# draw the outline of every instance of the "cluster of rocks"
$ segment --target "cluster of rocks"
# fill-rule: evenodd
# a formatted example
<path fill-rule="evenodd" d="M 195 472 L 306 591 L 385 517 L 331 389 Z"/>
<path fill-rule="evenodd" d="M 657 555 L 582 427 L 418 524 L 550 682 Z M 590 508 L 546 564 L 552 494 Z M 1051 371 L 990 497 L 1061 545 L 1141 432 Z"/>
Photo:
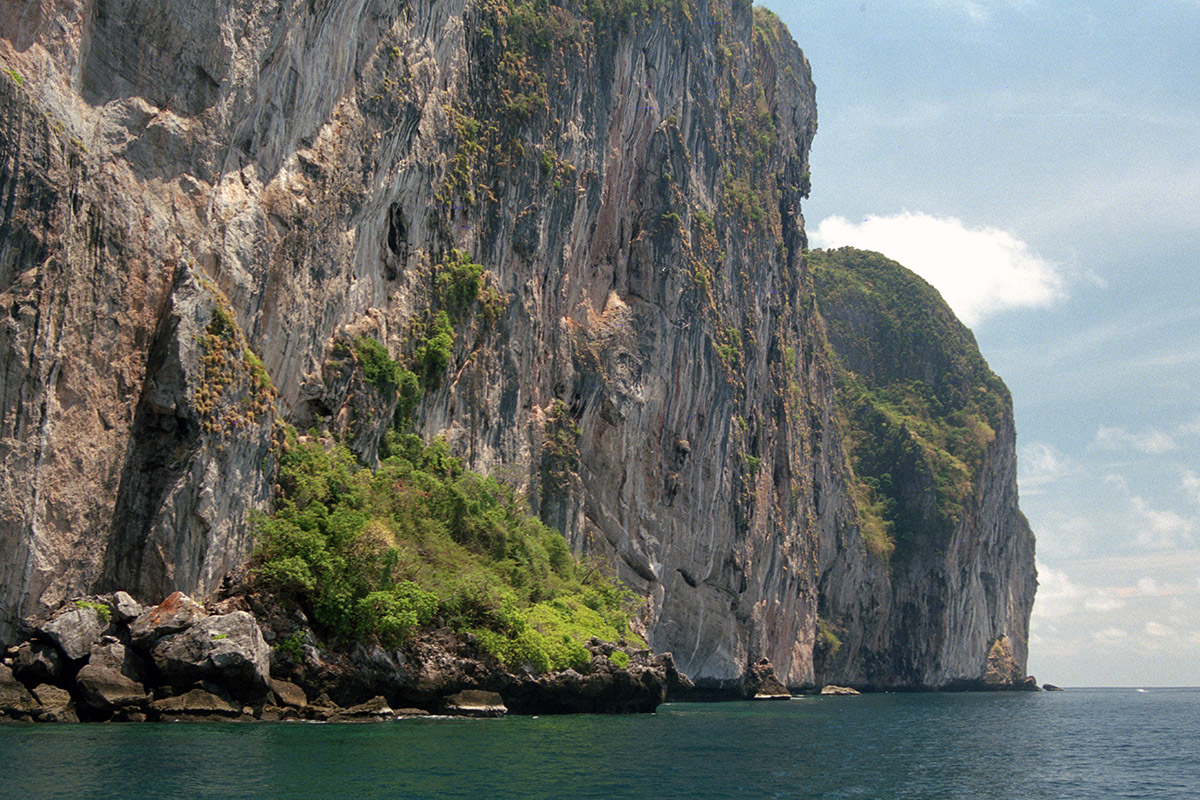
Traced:
<path fill-rule="evenodd" d="M 125 592 L 73 600 L 48 619 L 29 624 L 26 640 L 7 651 L 0 667 L 0 719 L 47 722 L 164 720 L 371 721 L 435 714 L 493 717 L 509 713 L 635 712 L 655 710 L 670 688 L 687 684 L 670 657 L 594 640 L 588 643 L 591 659 L 579 668 L 541 674 L 527 668 L 512 669 L 480 654 L 472 641 L 445 628 L 424 633 L 398 650 L 386 650 L 376 643 L 360 643 L 344 651 L 319 648 L 310 628 L 296 629 L 287 640 L 260 622 L 244 597 L 229 598 L 207 609 L 179 591 L 155 607 L 143 607 Z"/>

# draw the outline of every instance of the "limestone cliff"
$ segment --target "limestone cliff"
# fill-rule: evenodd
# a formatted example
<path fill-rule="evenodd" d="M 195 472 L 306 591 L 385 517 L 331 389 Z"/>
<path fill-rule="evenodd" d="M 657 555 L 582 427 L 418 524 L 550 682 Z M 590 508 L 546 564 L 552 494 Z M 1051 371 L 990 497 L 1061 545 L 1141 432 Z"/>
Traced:
<path fill-rule="evenodd" d="M 249 513 L 270 503 L 278 425 L 322 428 L 346 439 L 369 465 L 402 397 L 373 385 L 345 342 L 370 335 L 404 364 L 439 364 L 422 375 L 422 396 L 405 416 L 424 437 L 442 436 L 469 466 L 515 484 L 578 551 L 604 555 L 641 596 L 648 639 L 703 686 L 739 686 L 746 668 L 765 656 L 792 687 L 815 683 L 821 612 L 844 631 L 842 649 L 818 666 L 845 683 L 936 684 L 981 677 L 997 631 L 1007 634 L 1023 667 L 1025 628 L 1014 624 L 1032 601 L 1031 566 L 1007 555 L 1016 512 L 1011 425 L 999 428 L 963 516 L 995 532 L 982 544 L 966 521 L 935 569 L 874 554 L 864 544 L 856 477 L 845 455 L 822 319 L 814 304 L 800 208 L 817 114 L 808 63 L 777 18 L 740 0 L 532 0 L 34 0 L 0 8 L 0 294 L 5 312 L 0 334 L 0 639 L 10 640 L 20 620 L 83 592 L 123 588 L 152 603 L 174 589 L 205 597 L 247 556 Z M 487 289 L 478 301 L 454 304 L 454 270 L 481 263 Z M 1012 610 L 981 621 L 976 586 L 1012 593 Z"/>
<path fill-rule="evenodd" d="M 1014 426 L 1009 392 L 981 358 L 972 334 L 956 318 L 931 286 L 899 265 L 875 253 L 845 248 L 809 256 L 819 308 L 825 321 L 848 460 L 850 491 L 857 517 L 844 536 L 822 541 L 818 673 L 828 682 L 876 687 L 1017 685 L 1024 679 L 1029 616 L 1036 587 L 1033 536 L 1017 502 Z M 980 660 L 980 653 L 1007 652 L 1004 674 Z"/>

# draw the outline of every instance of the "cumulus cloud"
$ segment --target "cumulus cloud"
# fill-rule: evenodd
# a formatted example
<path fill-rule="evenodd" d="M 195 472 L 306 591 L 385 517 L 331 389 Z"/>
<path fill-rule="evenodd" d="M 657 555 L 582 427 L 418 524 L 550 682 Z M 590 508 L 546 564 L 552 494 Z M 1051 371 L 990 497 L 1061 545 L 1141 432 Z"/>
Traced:
<path fill-rule="evenodd" d="M 1045 443 L 1035 442 L 1021 447 L 1018 465 L 1021 493 L 1028 495 L 1041 494 L 1044 488 L 1061 480 L 1076 472 L 1077 466 L 1054 447 Z"/>
<path fill-rule="evenodd" d="M 1178 635 L 1174 630 L 1167 626 L 1154 621 L 1150 621 L 1145 624 L 1144 629 L 1147 634 L 1156 637 L 1174 637 Z"/>
<path fill-rule="evenodd" d="M 1136 543 L 1140 546 L 1162 548 L 1176 548 L 1190 542 L 1195 525 L 1192 521 L 1172 511 L 1155 509 L 1143 497 L 1135 496 L 1130 500 L 1134 514 L 1138 521 L 1140 529 L 1136 537 Z"/>
<path fill-rule="evenodd" d="M 1094 445 L 1101 449 L 1115 451 L 1133 450 L 1148 455 L 1161 455 L 1179 448 L 1174 437 L 1162 431 L 1153 429 L 1140 433 L 1134 433 L 1119 427 L 1100 426 L 1094 438 Z"/>
<path fill-rule="evenodd" d="M 1200 476 L 1189 470 L 1183 474 L 1182 481 L 1182 486 L 1186 495 L 1192 503 L 1200 505 Z"/>
<path fill-rule="evenodd" d="M 1117 610 L 1125 606 L 1125 601 L 1105 593 L 1100 593 L 1084 602 L 1084 606 L 1088 610 L 1106 613 Z"/>
<path fill-rule="evenodd" d="M 1026 243 L 1009 233 L 995 228 L 970 228 L 957 218 L 938 218 L 922 213 L 903 212 L 894 216 L 869 217 L 857 224 L 837 215 L 823 220 L 812 234 L 813 244 L 826 248 L 850 246 L 877 251 L 899 262 L 922 277 L 939 290 L 946 301 L 966 325 L 973 326 L 989 316 L 1012 309 L 1047 307 L 1066 297 L 1067 278 L 1062 267 L 1038 255 Z"/>

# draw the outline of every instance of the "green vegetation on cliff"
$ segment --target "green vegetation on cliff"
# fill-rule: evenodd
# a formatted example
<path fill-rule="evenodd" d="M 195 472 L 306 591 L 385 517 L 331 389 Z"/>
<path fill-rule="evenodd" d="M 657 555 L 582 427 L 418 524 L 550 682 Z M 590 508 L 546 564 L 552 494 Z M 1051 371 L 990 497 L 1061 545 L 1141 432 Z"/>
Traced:
<path fill-rule="evenodd" d="M 832 251 L 813 251 L 807 255 L 819 308 L 826 322 L 839 411 L 845 420 L 846 447 L 855 479 L 851 487 L 868 544 L 875 554 L 900 558 L 910 556 L 923 546 L 939 547 L 958 522 L 971 495 L 987 448 L 1010 411 L 1008 391 L 983 360 L 971 332 L 959 322 L 933 287 L 897 263 L 877 253 L 843 248 Z"/>
<path fill-rule="evenodd" d="M 328 450 L 319 442 L 290 440 L 280 461 L 281 492 L 273 515 L 259 519 L 252 573 L 264 588 L 299 605 L 324 632 L 344 642 L 371 637 L 395 646 L 439 615 L 458 632 L 472 634 L 482 648 L 509 665 L 529 664 L 541 671 L 577 666 L 590 657 L 582 644 L 594 635 L 609 641 L 637 640 L 628 628 L 630 594 L 595 565 L 583 566 L 572 557 L 562 536 L 530 515 L 524 500 L 503 484 L 463 469 L 440 440 L 427 446 L 412 434 L 395 440 L 393 453 L 375 472 L 361 467 L 344 447 Z"/>

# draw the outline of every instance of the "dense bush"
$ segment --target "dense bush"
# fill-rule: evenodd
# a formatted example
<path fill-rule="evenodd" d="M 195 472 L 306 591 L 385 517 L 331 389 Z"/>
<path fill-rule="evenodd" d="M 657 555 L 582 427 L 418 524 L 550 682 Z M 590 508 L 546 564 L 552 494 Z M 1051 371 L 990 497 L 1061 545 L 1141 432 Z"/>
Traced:
<path fill-rule="evenodd" d="M 321 630 L 343 643 L 371 636 L 394 646 L 439 615 L 458 631 L 473 633 L 482 648 L 508 664 L 528 664 L 541 671 L 579 665 L 589 657 L 582 643 L 594 635 L 609 640 L 630 639 L 627 591 L 595 565 L 584 568 L 572 557 L 562 536 L 529 515 L 522 498 L 492 479 L 464 470 L 441 440 L 425 446 L 417 436 L 394 433 L 389 438 L 389 456 L 375 472 L 360 467 L 344 447 L 328 452 L 317 442 L 290 442 L 281 461 L 281 495 L 273 515 L 259 519 L 253 573 L 264 588 L 299 604 Z"/>

